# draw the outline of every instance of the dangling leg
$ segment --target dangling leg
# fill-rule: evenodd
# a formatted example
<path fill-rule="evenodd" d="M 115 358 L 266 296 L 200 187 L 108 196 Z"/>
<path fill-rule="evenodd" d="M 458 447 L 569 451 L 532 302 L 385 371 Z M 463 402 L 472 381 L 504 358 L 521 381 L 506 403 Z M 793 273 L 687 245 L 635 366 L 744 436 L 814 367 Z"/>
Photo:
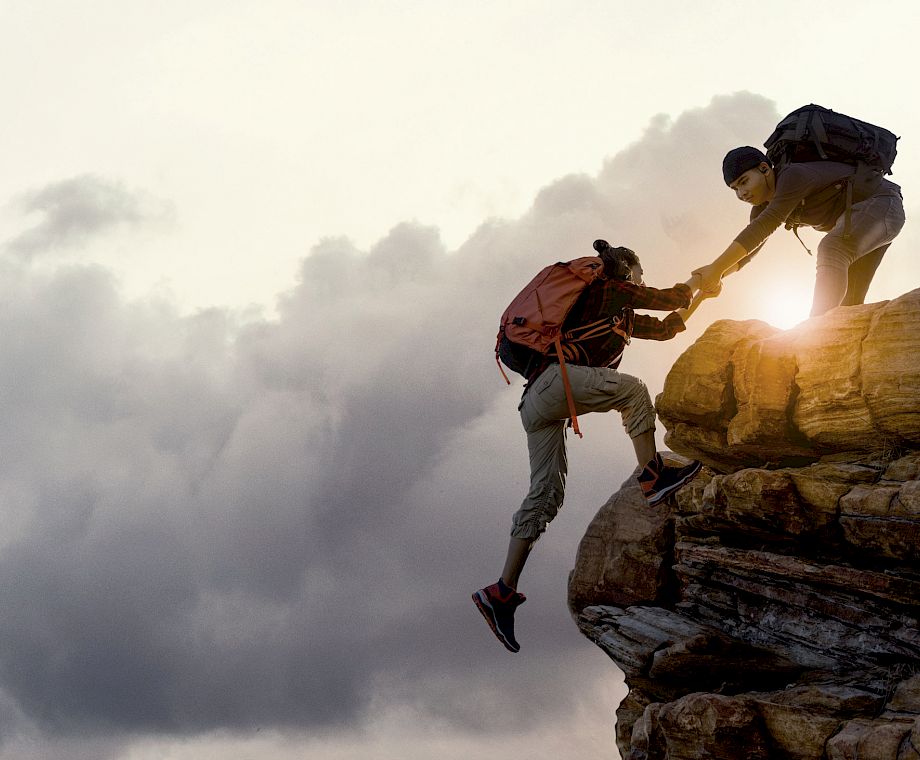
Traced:
<path fill-rule="evenodd" d="M 521 573 L 533 546 L 548 524 L 557 514 L 563 500 L 567 467 L 565 440 L 565 418 L 549 420 L 547 409 L 541 408 L 538 413 L 533 407 L 545 403 L 537 391 L 543 385 L 535 385 L 528 393 L 521 407 L 521 417 L 527 436 L 531 474 L 530 490 L 513 518 L 511 535 L 501 576 L 497 582 L 473 593 L 473 601 L 498 639 L 509 651 L 516 652 L 520 649 L 514 634 L 514 615 L 516 608 L 527 599 L 516 590 Z M 548 384 L 558 373 L 558 368 L 550 368 L 542 382 Z"/>

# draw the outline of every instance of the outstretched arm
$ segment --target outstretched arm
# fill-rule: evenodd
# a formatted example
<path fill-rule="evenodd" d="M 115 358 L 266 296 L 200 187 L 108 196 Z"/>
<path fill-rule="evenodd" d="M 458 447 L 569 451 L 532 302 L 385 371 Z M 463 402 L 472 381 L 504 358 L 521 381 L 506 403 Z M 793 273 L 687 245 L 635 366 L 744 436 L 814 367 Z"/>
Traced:
<path fill-rule="evenodd" d="M 693 297 L 689 306 L 685 308 L 679 309 L 676 312 L 685 323 L 698 307 L 706 298 L 716 296 L 721 290 L 721 282 L 719 283 L 717 291 L 713 293 L 706 293 L 700 289 L 702 281 L 702 276 L 699 272 L 699 270 L 695 270 L 691 277 L 685 283 L 693 290 L 697 291 Z"/>
<path fill-rule="evenodd" d="M 763 246 L 763 242 L 749 253 L 741 244 L 734 240 L 723 252 L 721 256 L 707 266 L 694 269 L 692 273 L 701 275 L 703 281 L 699 288 L 706 293 L 712 291 L 711 295 L 719 295 L 718 283 L 725 276 L 736 272 L 750 260 Z"/>
<path fill-rule="evenodd" d="M 699 274 L 701 278 L 700 288 L 702 292 L 707 293 L 717 294 L 719 290 L 719 284 L 722 277 L 736 271 L 740 268 L 737 264 L 750 255 L 748 251 L 736 241 L 733 241 L 719 257 L 709 265 L 694 270 L 694 275 Z"/>
<path fill-rule="evenodd" d="M 705 299 L 720 295 L 721 289 L 721 279 L 717 281 L 717 284 L 714 290 L 708 292 L 701 287 L 703 280 L 702 269 L 694 271 L 690 278 L 685 283 L 693 290 L 697 290 L 688 308 L 678 309 L 677 313 L 685 323 Z M 723 272 L 722 276 L 738 271 L 741 267 L 739 263 L 734 263 Z"/>
<path fill-rule="evenodd" d="M 700 291 L 695 296 L 691 302 L 690 306 L 684 309 L 677 310 L 676 312 L 685 324 L 689 318 L 695 311 L 702 301 L 711 296 L 709 296 Z"/>

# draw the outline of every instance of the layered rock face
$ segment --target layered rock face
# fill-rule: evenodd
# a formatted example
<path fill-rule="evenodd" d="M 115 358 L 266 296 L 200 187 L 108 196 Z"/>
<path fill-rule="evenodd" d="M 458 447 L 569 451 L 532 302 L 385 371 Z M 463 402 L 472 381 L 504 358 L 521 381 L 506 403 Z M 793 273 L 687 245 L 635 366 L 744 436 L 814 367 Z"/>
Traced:
<path fill-rule="evenodd" d="M 717 321 L 674 365 L 656 402 L 669 447 L 684 457 L 702 459 L 708 467 L 668 502 L 649 508 L 632 477 L 598 512 L 581 543 L 569 584 L 569 603 L 579 628 L 623 668 L 630 691 L 617 713 L 617 742 L 625 760 L 669 760 L 790 758 L 798 760 L 920 760 L 920 293 L 919 289 L 890 302 L 838 309 L 784 332 L 758 322 Z"/>

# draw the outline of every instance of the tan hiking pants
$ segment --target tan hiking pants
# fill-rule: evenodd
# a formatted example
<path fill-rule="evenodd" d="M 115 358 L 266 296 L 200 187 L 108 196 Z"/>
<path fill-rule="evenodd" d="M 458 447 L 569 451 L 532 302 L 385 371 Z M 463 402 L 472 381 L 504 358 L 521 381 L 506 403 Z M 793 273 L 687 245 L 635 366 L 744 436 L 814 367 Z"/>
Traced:
<path fill-rule="evenodd" d="M 527 391 L 519 407 L 522 423 L 527 435 L 531 473 L 530 490 L 513 518 L 511 536 L 528 540 L 536 540 L 562 507 L 567 469 L 566 446 L 566 428 L 569 412 L 558 364 L 545 370 Z M 655 412 L 646 385 L 639 379 L 612 369 L 567 364 L 568 374 L 577 413 L 620 411 L 626 433 L 632 438 L 655 429 Z"/>

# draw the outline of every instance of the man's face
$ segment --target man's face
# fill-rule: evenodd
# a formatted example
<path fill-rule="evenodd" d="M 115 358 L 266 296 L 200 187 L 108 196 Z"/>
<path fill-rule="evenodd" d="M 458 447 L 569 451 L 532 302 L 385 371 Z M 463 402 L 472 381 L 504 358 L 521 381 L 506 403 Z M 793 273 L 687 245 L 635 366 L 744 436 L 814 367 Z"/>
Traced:
<path fill-rule="evenodd" d="M 739 199 L 756 206 L 767 202 L 772 198 L 773 192 L 772 171 L 766 163 L 761 163 L 759 167 L 752 168 L 744 172 L 729 186 Z"/>

